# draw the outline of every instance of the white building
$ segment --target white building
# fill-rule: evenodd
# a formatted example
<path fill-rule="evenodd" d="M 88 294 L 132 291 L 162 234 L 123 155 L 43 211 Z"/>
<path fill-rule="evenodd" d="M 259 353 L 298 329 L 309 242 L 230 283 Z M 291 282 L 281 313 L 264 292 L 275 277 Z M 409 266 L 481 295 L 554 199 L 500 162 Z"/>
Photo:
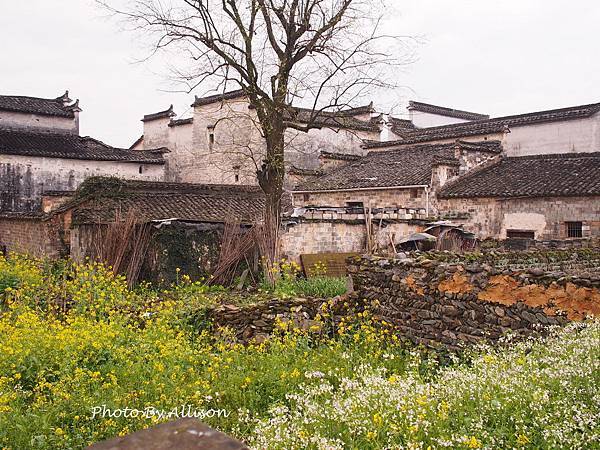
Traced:
<path fill-rule="evenodd" d="M 56 99 L 0 95 L 0 212 L 33 212 L 41 210 L 41 196 L 50 191 L 73 191 L 87 178 L 93 176 L 113 176 L 127 179 L 164 180 L 164 149 L 156 149 L 139 152 L 112 147 L 90 137 L 79 136 L 79 104 L 69 99 L 68 92 Z"/>

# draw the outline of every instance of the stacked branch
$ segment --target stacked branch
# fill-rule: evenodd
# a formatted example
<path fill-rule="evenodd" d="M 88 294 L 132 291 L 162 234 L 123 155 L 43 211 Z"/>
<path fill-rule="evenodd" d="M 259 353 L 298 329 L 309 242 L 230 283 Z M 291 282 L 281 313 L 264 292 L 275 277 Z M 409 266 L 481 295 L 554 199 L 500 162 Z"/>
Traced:
<path fill-rule="evenodd" d="M 209 284 L 217 285 L 215 284 L 229 285 L 235 277 L 239 265 L 255 247 L 254 237 L 253 233 L 243 228 L 239 220 L 227 220 L 224 225 L 224 229 L 218 263 Z"/>

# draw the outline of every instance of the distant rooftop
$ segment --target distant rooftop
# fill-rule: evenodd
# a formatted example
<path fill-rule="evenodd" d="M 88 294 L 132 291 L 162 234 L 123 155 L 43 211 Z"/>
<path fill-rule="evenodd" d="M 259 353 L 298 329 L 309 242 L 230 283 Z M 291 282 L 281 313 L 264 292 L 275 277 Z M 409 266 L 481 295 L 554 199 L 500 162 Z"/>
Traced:
<path fill-rule="evenodd" d="M 494 118 L 440 126 L 423 128 L 411 130 L 403 127 L 393 127 L 392 130 L 403 138 L 394 141 L 370 142 L 366 143 L 366 148 L 381 148 L 428 142 L 437 140 L 457 138 L 487 134 L 500 133 L 514 126 L 521 126 L 533 124 L 570 120 L 589 117 L 600 111 L 600 103 L 590 104 L 542 111 Z"/>
<path fill-rule="evenodd" d="M 467 120 L 475 120 L 490 119 L 489 115 L 471 112 L 440 106 L 414 101 L 410 101 L 409 104 L 408 109 L 412 111 L 416 111 L 430 113 L 443 116 Z"/>
<path fill-rule="evenodd" d="M 39 157 L 87 160 L 132 162 L 150 164 L 164 164 L 163 153 L 168 151 L 165 149 L 135 151 L 112 147 L 91 137 L 82 137 L 77 135 L 61 133 L 54 133 L 6 129 L 0 129 L 0 154 L 9 155 L 17 155 Z"/>
<path fill-rule="evenodd" d="M 173 109 L 173 105 L 171 104 L 169 108 L 165 110 L 159 112 L 148 114 L 143 117 L 142 121 L 145 122 L 151 121 L 163 118 L 170 118 L 176 116 L 176 115 Z"/>
<path fill-rule="evenodd" d="M 74 110 L 79 110 L 78 103 L 67 105 L 72 101 L 68 96 L 68 91 L 61 96 L 51 99 L 23 96 L 0 95 L 0 110 L 59 117 L 74 118 Z"/>

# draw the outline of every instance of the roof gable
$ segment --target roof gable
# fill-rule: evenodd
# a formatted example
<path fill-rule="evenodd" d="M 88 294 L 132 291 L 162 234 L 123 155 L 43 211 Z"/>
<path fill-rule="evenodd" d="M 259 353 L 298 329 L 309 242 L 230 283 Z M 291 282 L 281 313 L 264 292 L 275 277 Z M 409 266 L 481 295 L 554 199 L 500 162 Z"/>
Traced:
<path fill-rule="evenodd" d="M 53 99 L 48 99 L 35 97 L 0 95 L 0 110 L 16 112 L 68 118 L 74 118 L 74 108 L 69 106 L 65 106 L 64 102 L 69 100 L 66 94 L 60 97 Z"/>

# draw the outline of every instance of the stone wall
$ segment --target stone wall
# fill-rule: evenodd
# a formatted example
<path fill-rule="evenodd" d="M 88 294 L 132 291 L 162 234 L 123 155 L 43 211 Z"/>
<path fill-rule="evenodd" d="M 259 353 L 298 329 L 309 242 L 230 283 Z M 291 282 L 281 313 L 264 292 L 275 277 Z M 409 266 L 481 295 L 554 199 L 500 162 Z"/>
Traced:
<path fill-rule="evenodd" d="M 598 272 L 598 250 L 580 258 L 579 264 L 573 259 L 546 257 L 547 268 L 562 268 L 566 270 L 550 272 L 541 267 L 542 253 L 528 263 L 527 254 L 503 255 L 484 255 L 466 260 L 449 254 L 425 254 L 417 258 L 391 259 L 368 257 L 354 260 L 349 267 L 355 289 L 352 298 L 378 303 L 374 314 L 396 326 L 401 334 L 415 343 L 434 346 L 443 345 L 453 350 L 466 344 L 488 339 L 495 341 L 509 331 L 521 336 L 531 335 L 544 326 L 563 324 L 570 320 L 581 320 L 590 315 L 600 315 L 600 276 Z"/>
<path fill-rule="evenodd" d="M 535 238 L 539 240 L 562 239 L 566 237 L 566 222 L 573 221 L 579 221 L 583 223 L 583 237 L 600 236 L 600 196 L 592 197 L 559 197 L 499 199 L 491 198 L 476 198 L 438 199 L 437 206 L 441 216 L 465 216 L 469 218 L 453 221 L 463 223 L 468 231 L 472 231 L 480 238 L 492 238 L 505 239 L 509 230 L 526 230 L 535 232 Z"/>
<path fill-rule="evenodd" d="M 427 205 L 427 196 L 424 187 L 419 188 L 407 189 L 378 189 L 349 191 L 329 192 L 294 193 L 293 200 L 294 207 L 308 207 L 312 206 L 323 207 L 346 207 L 349 202 L 362 202 L 365 207 L 378 208 L 406 208 L 414 210 L 414 214 L 419 214 L 426 215 Z"/>
<path fill-rule="evenodd" d="M 208 311 L 206 317 L 216 329 L 223 328 L 230 328 L 234 332 L 236 339 L 242 342 L 263 342 L 276 328 L 278 323 L 287 324 L 291 327 L 313 332 L 329 332 L 324 327 L 330 322 L 332 330 L 345 316 L 353 315 L 364 310 L 363 302 L 356 302 L 351 305 L 340 298 L 329 300 L 314 298 L 294 298 L 292 299 L 275 299 L 259 304 L 241 307 L 233 305 L 222 305 Z M 316 320 L 321 315 L 326 317 Z"/>

